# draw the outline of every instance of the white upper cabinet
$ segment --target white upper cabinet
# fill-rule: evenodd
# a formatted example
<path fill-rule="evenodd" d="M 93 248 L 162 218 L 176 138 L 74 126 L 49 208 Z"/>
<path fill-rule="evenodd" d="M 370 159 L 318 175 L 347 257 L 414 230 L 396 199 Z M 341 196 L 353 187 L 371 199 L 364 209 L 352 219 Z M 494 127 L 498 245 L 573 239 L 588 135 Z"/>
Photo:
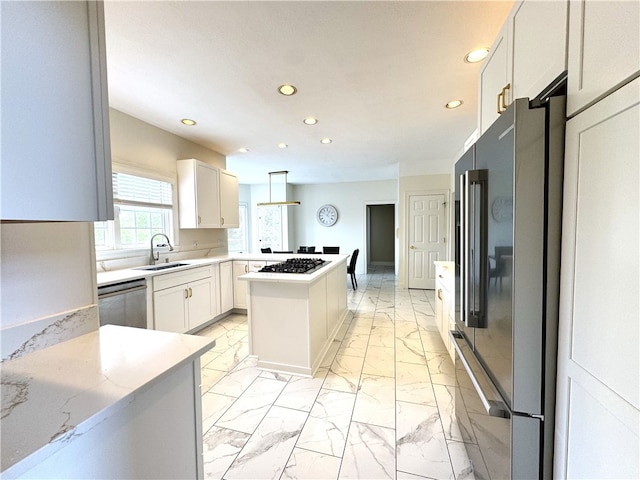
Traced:
<path fill-rule="evenodd" d="M 239 217 L 238 182 L 237 177 L 231 173 L 195 159 L 177 160 L 178 187 L 180 227 L 184 229 L 201 228 L 230 228 L 239 226 Z"/>
<path fill-rule="evenodd" d="M 568 116 L 572 116 L 580 110 L 605 96 L 633 78 L 640 71 L 640 30 L 638 21 L 640 17 L 640 3 L 636 1 L 571 1 L 570 8 L 568 54 L 568 89 L 567 110 Z"/>
<path fill-rule="evenodd" d="M 194 159 L 186 159 L 177 162 L 180 228 L 220 228 L 219 182 L 219 171 L 216 167 Z"/>
<path fill-rule="evenodd" d="M 486 59 L 479 74 L 479 128 L 480 134 L 484 132 L 495 120 L 506 107 L 510 98 L 510 84 L 509 39 L 509 34 L 510 22 L 507 21 L 496 38 L 490 50 L 490 54 Z"/>
<path fill-rule="evenodd" d="M 236 175 L 225 170 L 220 170 L 220 199 L 221 221 L 222 227 L 227 228 L 235 228 L 239 227 L 239 188 L 238 179 Z"/>
<path fill-rule="evenodd" d="M 103 4 L 94 1 L 18 2 L 0 2 L 2 83 L 1 108 L 2 113 L 1 154 L 2 163 L 0 212 L 1 220 L 56 221 L 91 221 L 113 219 L 113 212 Z"/>
<path fill-rule="evenodd" d="M 546 2 L 529 0 L 520 2 L 515 5 L 497 37 L 481 70 L 479 80 L 480 103 L 479 108 L 479 131 L 481 135 L 516 98 L 535 98 L 560 75 L 566 70 L 567 61 L 566 50 L 568 3 L 562 0 Z"/>

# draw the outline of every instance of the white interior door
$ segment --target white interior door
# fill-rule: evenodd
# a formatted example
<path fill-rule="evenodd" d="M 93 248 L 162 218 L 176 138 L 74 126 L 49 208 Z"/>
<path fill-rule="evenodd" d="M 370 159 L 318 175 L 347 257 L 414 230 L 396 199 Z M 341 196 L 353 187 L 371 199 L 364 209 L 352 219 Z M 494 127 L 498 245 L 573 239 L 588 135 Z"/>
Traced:
<path fill-rule="evenodd" d="M 445 216 L 444 212 L 445 194 L 435 194 L 431 195 L 409 195 L 409 231 L 408 254 L 409 271 L 408 288 L 435 289 L 435 267 L 434 262 L 445 258 Z"/>

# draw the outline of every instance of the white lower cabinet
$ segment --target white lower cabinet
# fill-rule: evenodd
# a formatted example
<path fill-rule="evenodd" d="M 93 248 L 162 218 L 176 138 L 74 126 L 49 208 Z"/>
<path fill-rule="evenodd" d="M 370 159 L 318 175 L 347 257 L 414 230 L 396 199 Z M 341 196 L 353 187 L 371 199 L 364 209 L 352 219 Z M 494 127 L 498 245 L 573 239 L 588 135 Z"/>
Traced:
<path fill-rule="evenodd" d="M 186 270 L 157 276 L 153 278 L 153 293 L 154 329 L 181 333 L 192 330 L 210 320 L 218 314 L 216 298 L 217 283 L 213 271 L 213 266 L 209 266 Z"/>
<path fill-rule="evenodd" d="M 436 323 L 444 343 L 453 361 L 454 358 L 454 350 L 448 332 L 454 328 L 454 321 L 453 317 L 454 311 L 454 307 L 455 287 L 453 269 L 454 267 L 452 262 L 440 262 L 436 262 L 436 293 L 435 297 L 436 311 Z"/>
<path fill-rule="evenodd" d="M 247 301 L 246 297 L 247 293 L 247 283 L 244 281 L 238 280 L 238 277 L 246 273 L 259 271 L 262 267 L 266 266 L 267 261 L 234 261 L 233 264 L 234 292 L 234 308 L 247 309 Z"/>
<path fill-rule="evenodd" d="M 219 263 L 220 275 L 220 313 L 226 313 L 234 308 L 234 284 L 233 265 L 233 261 Z"/>

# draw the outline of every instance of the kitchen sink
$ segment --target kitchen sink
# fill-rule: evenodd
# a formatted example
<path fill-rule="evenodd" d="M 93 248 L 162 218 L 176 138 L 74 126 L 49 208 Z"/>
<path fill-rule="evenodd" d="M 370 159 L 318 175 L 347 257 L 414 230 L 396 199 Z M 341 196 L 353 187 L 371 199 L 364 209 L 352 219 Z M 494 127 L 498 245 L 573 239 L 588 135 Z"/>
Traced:
<path fill-rule="evenodd" d="M 140 270 L 152 271 L 156 271 L 174 268 L 183 266 L 187 266 L 190 264 L 186 263 L 169 263 L 167 264 L 153 265 L 151 266 L 135 268 L 135 269 Z"/>

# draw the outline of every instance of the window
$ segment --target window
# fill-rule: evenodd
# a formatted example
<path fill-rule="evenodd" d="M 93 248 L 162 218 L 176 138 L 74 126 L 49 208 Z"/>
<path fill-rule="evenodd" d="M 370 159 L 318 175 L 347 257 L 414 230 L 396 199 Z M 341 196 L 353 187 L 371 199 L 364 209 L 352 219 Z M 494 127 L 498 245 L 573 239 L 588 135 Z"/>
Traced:
<path fill-rule="evenodd" d="M 243 253 L 249 251 L 248 242 L 248 234 L 249 230 L 248 226 L 247 205 L 246 203 L 239 203 L 239 228 L 227 229 L 228 245 L 228 253 Z"/>
<path fill-rule="evenodd" d="M 112 177 L 113 185 L 115 217 L 114 221 L 96 222 L 94 226 L 96 248 L 102 250 L 147 248 L 152 236 L 157 233 L 165 233 L 171 237 L 172 230 L 173 190 L 173 185 L 168 182 L 114 171 Z"/>

